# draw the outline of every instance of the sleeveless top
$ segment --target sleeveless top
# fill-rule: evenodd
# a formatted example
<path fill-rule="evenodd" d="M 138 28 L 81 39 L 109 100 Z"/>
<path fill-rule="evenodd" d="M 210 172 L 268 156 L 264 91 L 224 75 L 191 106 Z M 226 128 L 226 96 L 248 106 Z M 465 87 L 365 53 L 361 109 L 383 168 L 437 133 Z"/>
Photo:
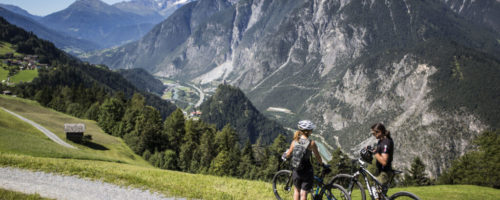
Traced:
<path fill-rule="evenodd" d="M 296 170 L 294 169 L 295 174 L 296 174 L 299 176 L 309 176 L 313 177 L 313 167 L 311 161 L 312 152 L 308 147 L 306 150 L 303 158 L 301 164 L 302 165 L 301 170 Z M 306 140 L 308 139 L 302 138 L 298 139 L 301 140 Z M 298 145 L 298 143 L 299 142 L 295 141 L 295 145 Z"/>

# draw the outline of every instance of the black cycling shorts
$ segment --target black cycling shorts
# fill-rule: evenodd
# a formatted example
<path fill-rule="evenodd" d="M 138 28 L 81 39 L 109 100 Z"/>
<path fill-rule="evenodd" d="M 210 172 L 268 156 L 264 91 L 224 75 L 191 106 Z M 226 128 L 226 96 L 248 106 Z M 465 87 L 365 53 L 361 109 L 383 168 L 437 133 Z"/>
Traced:
<path fill-rule="evenodd" d="M 312 189 L 313 185 L 314 178 L 312 173 L 301 174 L 294 170 L 293 172 L 293 176 L 292 177 L 294 186 L 299 189 L 308 191 Z"/>

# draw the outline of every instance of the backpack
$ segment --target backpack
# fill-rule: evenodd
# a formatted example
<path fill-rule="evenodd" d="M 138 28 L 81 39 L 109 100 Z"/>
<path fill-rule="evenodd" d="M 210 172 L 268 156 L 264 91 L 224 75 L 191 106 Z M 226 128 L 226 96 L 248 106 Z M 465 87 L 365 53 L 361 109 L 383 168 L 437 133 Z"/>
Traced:
<path fill-rule="evenodd" d="M 310 140 L 302 138 L 300 138 L 298 142 L 295 142 L 295 145 L 292 152 L 292 156 L 291 163 L 293 168 L 297 170 L 298 170 L 302 169 L 303 165 L 302 165 L 306 152 L 307 149 L 310 143 Z"/>

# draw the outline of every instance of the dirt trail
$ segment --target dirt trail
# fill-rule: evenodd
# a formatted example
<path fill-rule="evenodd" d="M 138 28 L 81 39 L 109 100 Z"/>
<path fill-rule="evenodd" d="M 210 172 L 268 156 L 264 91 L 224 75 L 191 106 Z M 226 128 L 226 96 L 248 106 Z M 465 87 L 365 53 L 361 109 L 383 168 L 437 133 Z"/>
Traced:
<path fill-rule="evenodd" d="M 21 192 L 27 194 L 32 194 L 37 193 L 42 197 L 59 199 L 82 200 L 115 200 L 136 199 L 159 200 L 173 200 L 179 198 L 167 198 L 160 194 L 156 193 L 152 193 L 147 190 L 143 190 L 129 187 L 122 187 L 100 181 L 95 181 L 79 178 L 75 176 L 65 176 L 43 172 L 34 172 L 26 170 L 7 167 L 0 167 L 0 188 Z"/>

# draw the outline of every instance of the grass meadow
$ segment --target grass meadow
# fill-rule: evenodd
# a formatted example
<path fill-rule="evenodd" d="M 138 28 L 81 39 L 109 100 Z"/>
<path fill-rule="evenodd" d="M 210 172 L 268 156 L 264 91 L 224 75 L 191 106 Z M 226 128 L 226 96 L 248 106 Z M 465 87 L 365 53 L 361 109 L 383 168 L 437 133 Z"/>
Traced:
<path fill-rule="evenodd" d="M 5 200 L 49 200 L 48 198 L 44 198 L 37 194 L 25 194 L 13 191 L 2 189 L 0 187 L 0 199 Z"/>
<path fill-rule="evenodd" d="M 76 150 L 63 147 L 53 142 L 35 128 L 0 109 L 0 167 L 11 167 L 69 175 L 98 180 L 123 186 L 129 186 L 146 189 L 164 194 L 168 197 L 183 197 L 193 199 L 219 200 L 224 199 L 275 199 L 270 182 L 245 180 L 228 177 L 222 177 L 200 174 L 194 174 L 158 169 L 151 166 L 139 156 L 135 155 L 124 143 L 121 139 L 103 133 L 94 121 L 78 119 L 43 107 L 33 101 L 0 95 L 0 106 L 17 113 L 47 128 L 63 139 L 65 138 L 63 128 L 64 123 L 86 123 L 86 134 L 92 134 L 94 143 L 102 148 L 96 149 L 66 141 L 78 147 Z M 500 199 L 500 190 L 491 188 L 466 185 L 439 185 L 437 186 L 397 188 L 390 188 L 389 194 L 399 191 L 409 191 L 426 200 L 455 199 L 459 200 L 480 199 Z M 15 192 L 2 190 L 0 194 L 0 199 L 40 199 L 35 195 L 23 195 Z M 355 191 L 352 199 L 359 199 L 359 195 Z M 10 198 L 14 195 L 22 195 Z"/>
<path fill-rule="evenodd" d="M 13 83 L 27 82 L 31 82 L 34 78 L 38 77 L 38 70 L 23 70 L 21 71 L 20 71 L 13 76 L 11 78 L 10 82 Z"/>
<path fill-rule="evenodd" d="M 137 155 L 119 138 L 111 136 L 105 133 L 100 129 L 95 121 L 79 119 L 41 106 L 36 102 L 29 100 L 8 96 L 0 95 L 0 106 L 31 120 L 45 127 L 62 139 L 79 149 L 71 149 L 63 147 L 52 141 L 42 133 L 27 123 L 0 109 L 0 151 L 8 153 L 22 154 L 40 157 L 70 158 L 76 159 L 99 160 L 124 163 L 143 166 L 151 166 L 141 157 Z M 84 123 L 86 127 L 85 134 L 92 134 L 92 145 L 86 146 L 74 143 L 65 139 L 64 123 Z"/>
<path fill-rule="evenodd" d="M 23 55 L 18 53 L 17 53 L 13 47 L 12 48 L 12 44 L 6 42 L 0 41 L 0 55 L 4 55 L 8 53 L 12 53 L 15 55 L 13 56 L 18 56 Z"/>
<path fill-rule="evenodd" d="M 8 75 L 9 71 L 4 69 L 1 67 L 0 68 L 0 83 L 1 85 L 1 81 L 5 80 L 6 82 Z"/>

